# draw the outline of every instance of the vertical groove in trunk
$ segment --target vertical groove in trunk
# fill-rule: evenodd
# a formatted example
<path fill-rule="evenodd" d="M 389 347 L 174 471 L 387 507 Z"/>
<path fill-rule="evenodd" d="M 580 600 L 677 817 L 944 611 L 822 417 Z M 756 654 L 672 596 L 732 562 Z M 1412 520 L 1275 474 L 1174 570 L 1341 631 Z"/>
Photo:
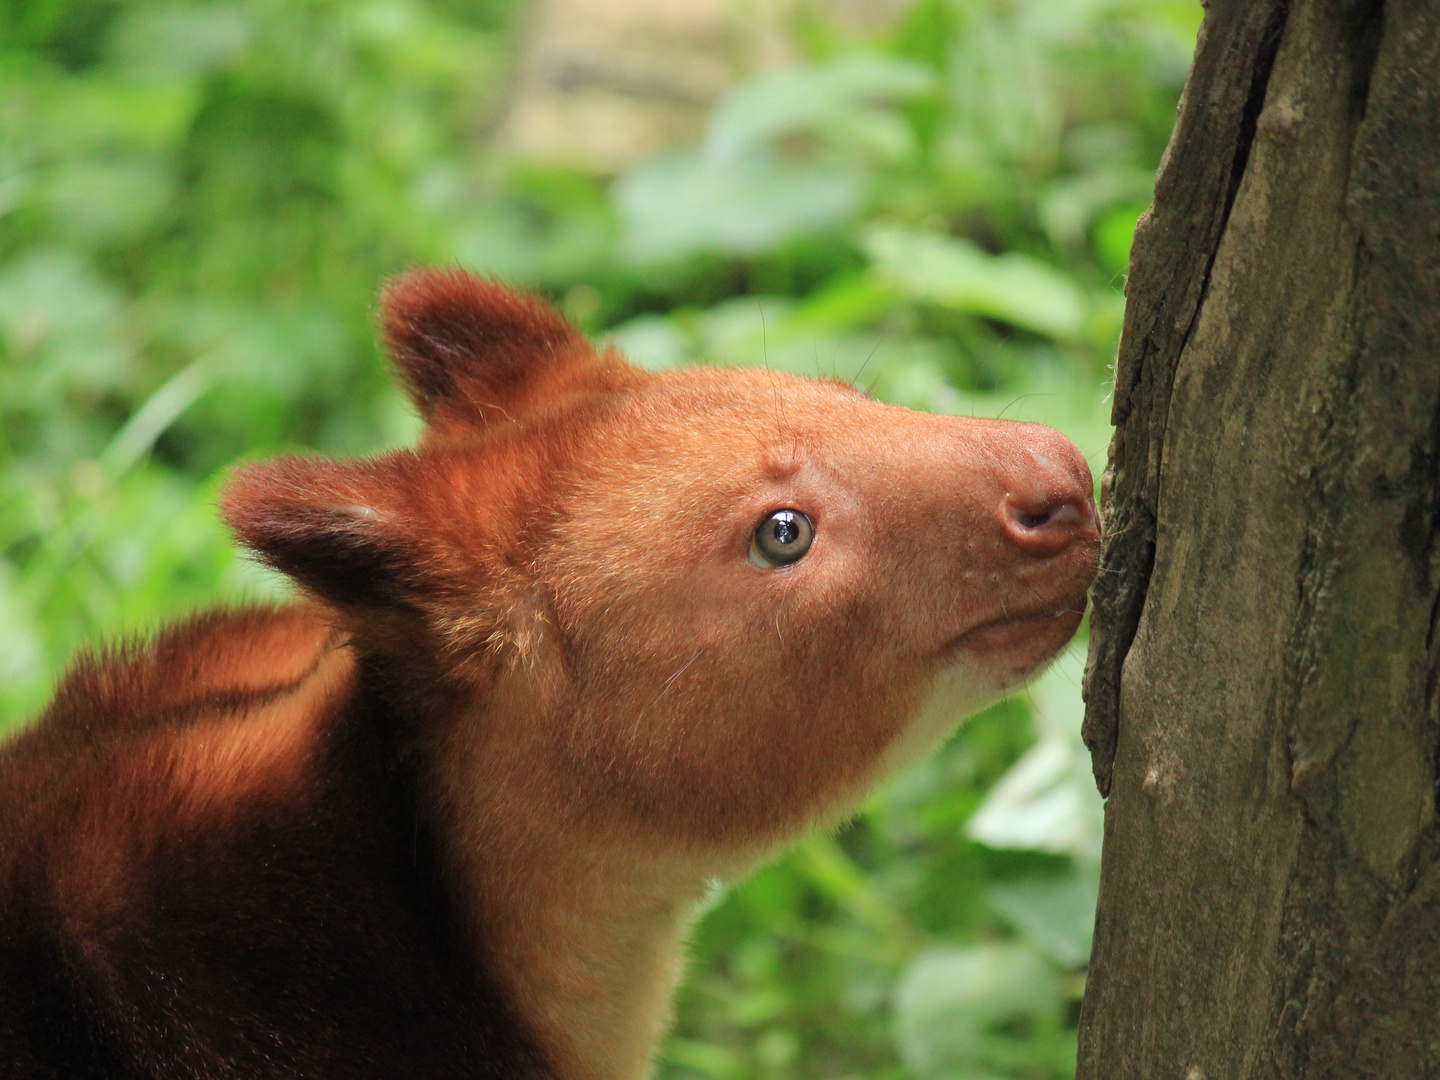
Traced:
<path fill-rule="evenodd" d="M 1100 905 L 1080 1038 L 1080 1079 L 1440 1076 L 1440 1043 L 1431 1033 L 1440 1010 L 1440 830 L 1436 826 L 1439 563 L 1436 540 L 1440 469 L 1440 9 L 1422 0 L 1293 0 L 1287 5 L 1212 0 L 1178 126 L 1132 260 L 1127 318 L 1116 375 L 1114 440 L 1105 480 L 1108 545 L 1094 607 L 1086 727 L 1098 784 L 1109 794 Z"/>
<path fill-rule="evenodd" d="M 1204 24 L 1177 125 L 1157 179 L 1155 204 L 1138 224 L 1126 289 L 1128 305 L 1116 368 L 1112 420 L 1117 429 L 1102 482 L 1108 542 L 1094 596 L 1095 612 L 1084 689 L 1088 705 L 1084 731 L 1100 793 L 1108 795 L 1116 738 L 1120 671 L 1140 616 L 1153 558 L 1159 456 L 1166 420 L 1164 408 L 1177 362 L 1199 312 L 1219 242 L 1244 173 L 1266 87 L 1285 21 L 1287 0 L 1266 0 L 1250 4 L 1214 5 Z M 1236 67 L 1250 73 L 1243 83 L 1232 78 Z"/>

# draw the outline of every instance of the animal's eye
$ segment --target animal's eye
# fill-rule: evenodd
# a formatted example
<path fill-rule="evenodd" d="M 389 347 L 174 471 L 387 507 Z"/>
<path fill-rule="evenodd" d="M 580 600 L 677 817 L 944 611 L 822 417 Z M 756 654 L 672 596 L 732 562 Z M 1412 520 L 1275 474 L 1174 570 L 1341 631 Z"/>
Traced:
<path fill-rule="evenodd" d="M 753 534 L 749 557 L 752 564 L 762 568 L 777 568 L 795 563 L 807 553 L 814 538 L 814 526 L 806 514 L 787 509 L 773 512 L 762 521 Z"/>

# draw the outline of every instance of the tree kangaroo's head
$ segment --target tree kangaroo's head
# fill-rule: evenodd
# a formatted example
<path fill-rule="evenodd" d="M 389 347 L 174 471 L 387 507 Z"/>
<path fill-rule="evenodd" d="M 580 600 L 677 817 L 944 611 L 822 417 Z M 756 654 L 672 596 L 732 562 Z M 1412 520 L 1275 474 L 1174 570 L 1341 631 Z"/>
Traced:
<path fill-rule="evenodd" d="M 227 518 L 244 542 L 327 606 L 383 671 L 386 687 L 423 728 L 461 725 L 519 768 L 563 779 L 567 796 L 699 851 L 759 850 L 851 807 L 881 772 L 937 740 L 963 715 L 1000 695 L 1053 658 L 1079 626 L 1100 543 L 1087 463 L 1064 436 L 1038 425 L 928 415 L 878 403 L 844 384 L 762 371 L 701 368 L 650 374 L 591 344 L 543 302 L 457 271 L 419 271 L 392 282 L 383 299 L 383 340 L 427 427 L 419 449 L 353 462 L 287 458 L 239 469 L 224 496 Z M 948 689 L 948 712 L 923 708 L 940 682 Z"/>

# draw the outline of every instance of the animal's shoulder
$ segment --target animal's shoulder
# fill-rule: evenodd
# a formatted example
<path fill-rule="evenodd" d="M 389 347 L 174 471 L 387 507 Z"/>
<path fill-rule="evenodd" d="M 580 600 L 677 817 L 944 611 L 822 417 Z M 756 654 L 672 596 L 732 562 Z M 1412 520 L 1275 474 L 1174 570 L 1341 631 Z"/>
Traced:
<path fill-rule="evenodd" d="M 147 643 L 127 643 L 80 658 L 63 677 L 51 705 L 37 721 L 0 747 L 0 892 L 40 886 L 74 908 L 90 910 L 117 881 L 108 881 L 106 866 L 133 874 L 157 836 L 215 825 L 266 792 L 291 797 L 314 769 L 325 728 L 354 683 L 354 661 L 317 614 L 298 606 L 206 613 L 174 626 Z"/>
<path fill-rule="evenodd" d="M 0 747 L 0 788 L 7 792 L 0 813 L 0 839 L 6 840 L 6 862 L 13 867 L 23 847 L 43 841 L 50 850 L 82 842 L 89 829 L 106 836 L 159 824 L 157 818 L 195 813 L 288 771 L 291 775 L 313 746 L 324 707 L 341 694 L 354 666 L 316 611 L 296 606 L 208 612 L 174 625 L 147 642 L 127 642 L 81 656 L 62 677 L 52 702 L 39 719 Z"/>
<path fill-rule="evenodd" d="M 377 764 L 384 709 L 367 699 L 354 653 L 303 607 L 203 615 L 150 642 L 89 658 L 71 669 L 51 709 L 0 753 L 0 970 L 0 1056 L 31 1062 L 27 1075 L 476 1076 L 529 1074 L 536 1070 L 486 979 L 458 962 L 463 953 L 440 895 L 429 833 L 414 818 L 414 794 Z"/>
<path fill-rule="evenodd" d="M 53 700 L 34 728 L 32 739 L 51 751 L 64 742 L 80 739 L 90 744 L 128 738 L 161 727 L 173 727 L 213 713 L 254 707 L 294 689 L 310 675 L 333 644 L 334 631 L 315 609 L 300 605 L 208 611 L 167 627 L 150 641 L 131 641 L 80 656 L 60 679 Z"/>

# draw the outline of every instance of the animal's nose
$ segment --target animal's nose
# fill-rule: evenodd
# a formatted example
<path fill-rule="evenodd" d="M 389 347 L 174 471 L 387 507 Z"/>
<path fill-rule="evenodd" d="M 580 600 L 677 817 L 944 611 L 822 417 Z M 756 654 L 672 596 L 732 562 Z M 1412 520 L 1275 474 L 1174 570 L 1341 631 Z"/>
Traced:
<path fill-rule="evenodd" d="M 1039 558 L 1057 556 L 1079 541 L 1094 543 L 1099 540 L 1099 522 L 1093 496 L 1093 485 L 1089 468 L 1083 457 L 1067 438 L 1049 429 L 1039 428 L 1027 441 L 1025 461 L 1011 476 L 1001 509 L 1002 520 L 1008 539 L 1026 554 Z"/>

